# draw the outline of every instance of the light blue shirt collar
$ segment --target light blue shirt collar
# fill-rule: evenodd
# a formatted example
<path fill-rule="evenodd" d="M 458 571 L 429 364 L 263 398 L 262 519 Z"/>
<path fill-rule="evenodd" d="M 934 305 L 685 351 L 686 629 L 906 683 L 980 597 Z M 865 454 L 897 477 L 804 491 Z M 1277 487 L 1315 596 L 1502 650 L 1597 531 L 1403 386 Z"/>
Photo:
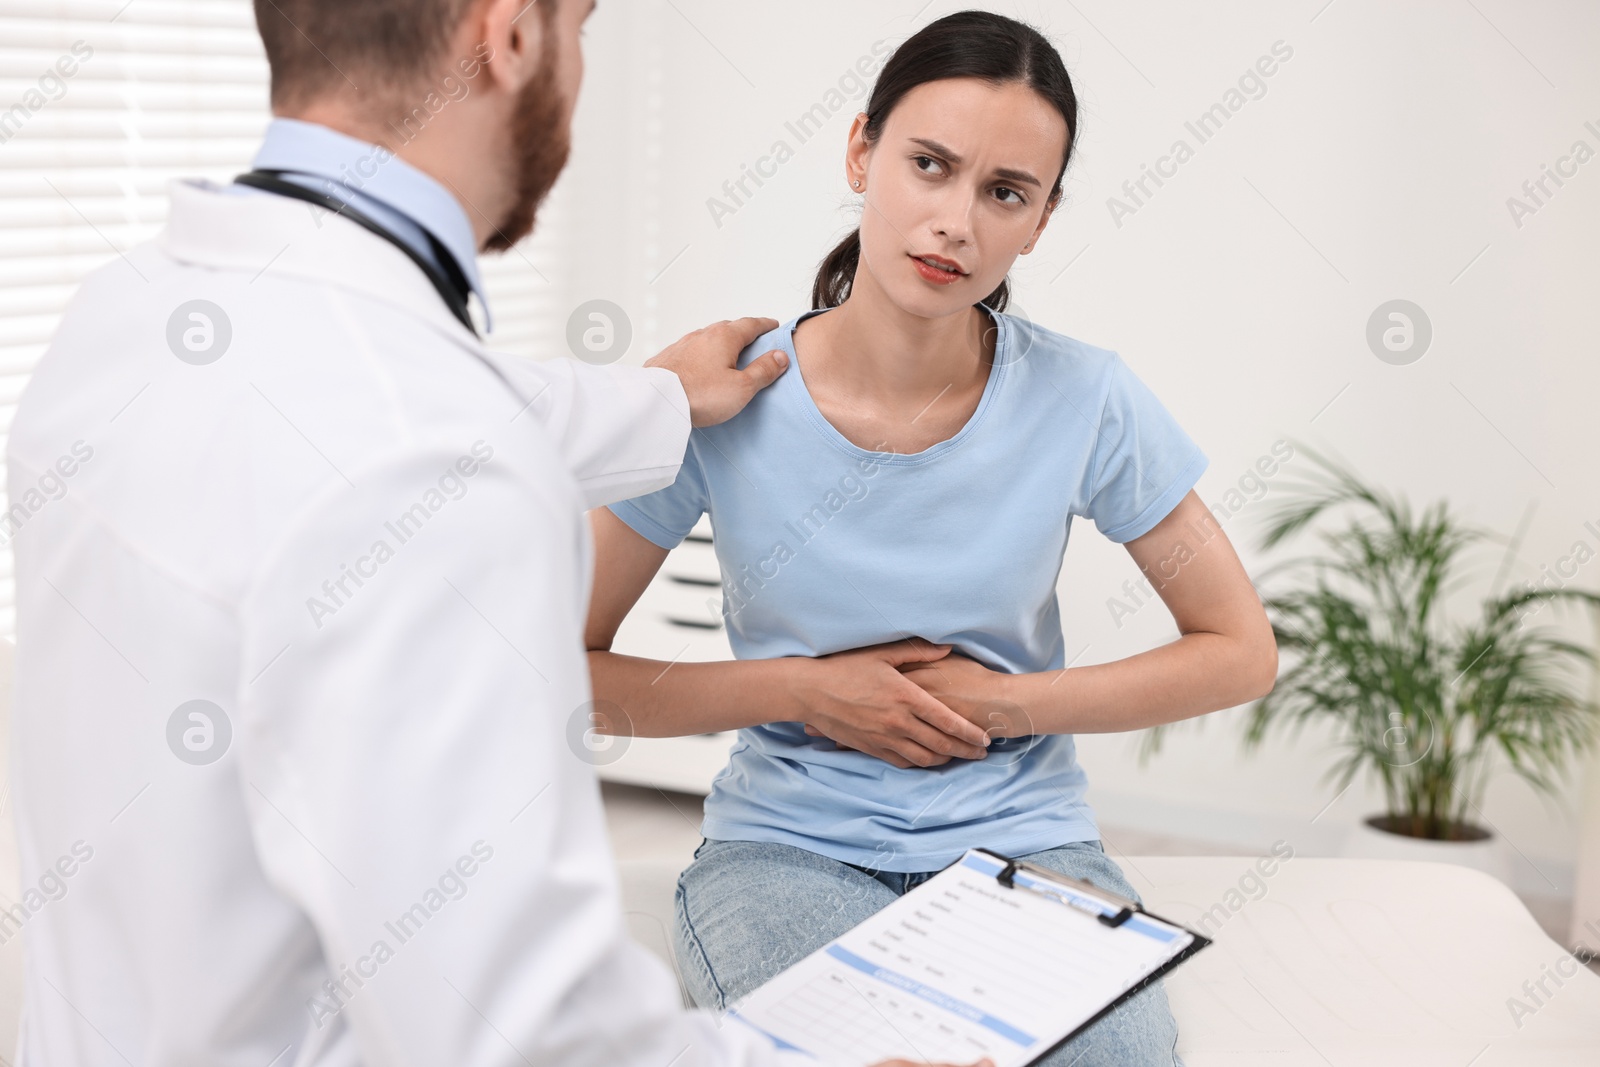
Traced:
<path fill-rule="evenodd" d="M 436 267 L 441 267 L 426 235 L 430 234 L 453 256 L 483 307 L 486 329 L 493 327 L 477 259 L 477 241 L 465 210 L 444 185 L 382 147 L 346 135 L 319 124 L 277 117 L 270 123 L 252 166 L 257 169 L 286 171 L 285 177 L 346 202 L 379 222 Z"/>

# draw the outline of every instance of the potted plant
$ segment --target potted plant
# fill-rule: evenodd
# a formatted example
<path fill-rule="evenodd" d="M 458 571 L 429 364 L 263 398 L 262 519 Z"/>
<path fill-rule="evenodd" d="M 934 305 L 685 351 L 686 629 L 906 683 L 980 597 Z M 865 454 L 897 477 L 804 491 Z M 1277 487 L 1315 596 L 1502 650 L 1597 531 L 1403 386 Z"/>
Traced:
<path fill-rule="evenodd" d="M 1565 670 L 1595 661 L 1592 650 L 1553 636 L 1533 620 L 1546 604 L 1579 601 L 1600 607 L 1600 593 L 1568 588 L 1531 588 L 1485 597 L 1475 621 L 1447 620 L 1443 601 L 1465 552 L 1494 536 L 1460 521 L 1442 500 L 1416 516 L 1408 503 L 1365 484 L 1347 469 L 1300 445 L 1317 467 L 1269 515 L 1260 547 L 1268 551 L 1305 531 L 1333 508 L 1353 508 L 1343 526 L 1320 531 L 1325 553 L 1283 561 L 1261 575 L 1288 575 L 1289 589 L 1264 598 L 1284 665 L 1275 689 L 1251 707 L 1245 735 L 1247 748 L 1256 747 L 1269 733 L 1324 722 L 1336 727 L 1341 752 L 1330 770 L 1341 792 L 1363 770 L 1376 777 L 1386 798 L 1386 811 L 1368 818 L 1347 853 L 1451 860 L 1495 870 L 1500 864 L 1480 806 L 1492 772 L 1504 766 L 1544 794 L 1552 792 L 1568 760 L 1595 742 L 1600 708 L 1569 689 Z M 1159 746 L 1159 735 L 1147 739 L 1147 754 Z"/>

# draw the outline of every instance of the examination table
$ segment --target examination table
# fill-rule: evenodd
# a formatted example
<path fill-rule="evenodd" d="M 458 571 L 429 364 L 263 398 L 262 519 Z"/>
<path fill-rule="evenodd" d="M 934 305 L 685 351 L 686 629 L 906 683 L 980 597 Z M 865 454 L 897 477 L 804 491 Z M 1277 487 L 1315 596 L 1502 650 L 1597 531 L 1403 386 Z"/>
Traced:
<path fill-rule="evenodd" d="M 1600 1067 L 1600 978 L 1547 936 L 1511 890 L 1485 873 L 1441 863 L 1295 857 L 1264 878 L 1240 880 L 1255 869 L 1250 857 L 1118 857 L 1118 861 L 1150 909 L 1208 934 L 1215 942 L 1167 978 L 1169 998 L 1180 1027 L 1179 1050 L 1188 1067 L 1544 1067 Z M 669 962 L 677 862 L 650 860 L 622 864 L 624 905 L 633 937 Z"/>

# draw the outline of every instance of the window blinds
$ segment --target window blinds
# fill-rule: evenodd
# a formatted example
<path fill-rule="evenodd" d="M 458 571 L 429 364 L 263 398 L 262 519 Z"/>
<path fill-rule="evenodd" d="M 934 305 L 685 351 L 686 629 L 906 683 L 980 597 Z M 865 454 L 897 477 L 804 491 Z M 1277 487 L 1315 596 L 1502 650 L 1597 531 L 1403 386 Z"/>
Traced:
<path fill-rule="evenodd" d="M 168 181 L 193 175 L 222 182 L 246 168 L 268 120 L 268 72 L 248 0 L 0 0 L 0 448 L 28 376 L 45 349 L 67 300 L 85 274 L 158 232 L 166 216 Z M 560 337 L 552 257 L 561 230 L 549 207 L 541 214 L 539 237 L 483 264 L 497 328 L 490 341 L 498 349 L 529 355 L 556 354 L 549 342 Z M 0 549 L 0 635 L 13 632 L 15 599 L 9 548 Z"/>

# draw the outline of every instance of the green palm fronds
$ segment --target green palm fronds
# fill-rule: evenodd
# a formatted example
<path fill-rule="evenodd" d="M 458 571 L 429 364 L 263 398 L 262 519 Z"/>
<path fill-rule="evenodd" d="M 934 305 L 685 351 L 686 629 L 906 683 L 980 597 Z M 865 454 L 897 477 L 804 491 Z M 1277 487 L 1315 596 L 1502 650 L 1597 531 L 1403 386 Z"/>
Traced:
<path fill-rule="evenodd" d="M 1456 835 L 1478 810 L 1493 767 L 1501 763 L 1540 792 L 1552 792 L 1569 758 L 1595 743 L 1600 706 L 1575 695 L 1573 668 L 1595 662 L 1593 650 L 1553 637 L 1528 622 L 1543 603 L 1584 602 L 1600 608 L 1600 594 L 1578 589 L 1528 589 L 1485 599 L 1478 621 L 1461 625 L 1444 618 L 1444 604 L 1463 554 L 1494 535 L 1459 521 L 1442 501 L 1415 515 L 1407 502 L 1365 485 L 1347 469 L 1298 444 L 1320 469 L 1295 484 L 1267 520 L 1261 548 L 1272 549 L 1309 530 L 1335 507 L 1355 509 L 1346 526 L 1319 531 L 1323 553 L 1282 561 L 1260 577 L 1287 576 L 1294 588 L 1264 599 L 1285 666 L 1273 691 L 1251 706 L 1244 738 L 1251 749 L 1275 729 L 1296 733 L 1311 722 L 1334 722 L 1340 741 L 1330 773 L 1341 790 L 1365 769 L 1381 782 L 1390 818 L 1419 836 L 1441 839 Z M 1159 750 L 1164 728 L 1146 733 L 1144 756 Z"/>

